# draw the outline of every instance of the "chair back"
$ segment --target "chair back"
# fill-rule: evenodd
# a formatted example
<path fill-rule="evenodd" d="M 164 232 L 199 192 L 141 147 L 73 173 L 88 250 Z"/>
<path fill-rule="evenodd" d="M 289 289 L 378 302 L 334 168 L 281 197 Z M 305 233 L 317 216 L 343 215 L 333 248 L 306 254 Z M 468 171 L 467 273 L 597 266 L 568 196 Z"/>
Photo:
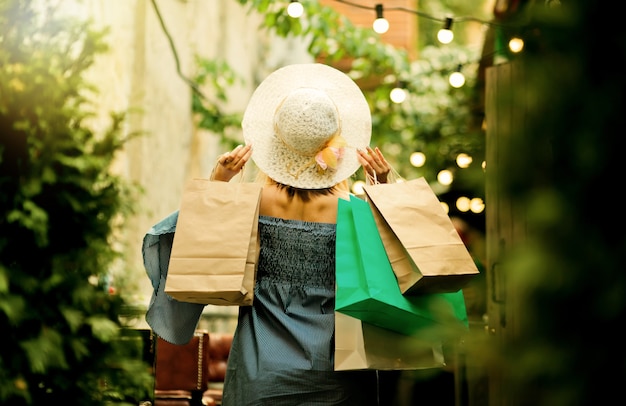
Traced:
<path fill-rule="evenodd" d="M 209 350 L 209 343 L 210 339 L 207 331 L 197 330 L 189 343 L 182 345 L 178 345 L 172 344 L 158 337 L 156 345 L 155 376 L 155 391 L 203 391 L 208 388 L 209 376 L 209 365 L 210 361 Z"/>

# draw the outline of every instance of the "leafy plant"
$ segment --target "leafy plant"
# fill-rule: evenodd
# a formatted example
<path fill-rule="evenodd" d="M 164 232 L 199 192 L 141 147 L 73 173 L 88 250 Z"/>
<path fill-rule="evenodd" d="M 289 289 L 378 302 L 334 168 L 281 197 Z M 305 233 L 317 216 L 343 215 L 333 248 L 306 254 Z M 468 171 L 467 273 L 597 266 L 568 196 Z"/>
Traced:
<path fill-rule="evenodd" d="M 210 89 L 215 99 L 209 99 L 206 95 L 210 92 L 195 91 L 192 95 L 192 110 L 196 117 L 196 126 L 211 131 L 218 135 L 222 144 L 230 150 L 241 142 L 237 137 L 235 131 L 239 130 L 243 114 L 239 112 L 227 113 L 219 105 L 228 100 L 227 93 L 230 87 L 243 81 L 225 61 L 207 59 L 197 56 L 196 61 L 198 71 L 195 77 L 195 81 L 200 89 Z"/>
<path fill-rule="evenodd" d="M 96 55 L 106 52 L 105 31 L 94 31 L 89 23 L 61 15 L 51 3 L 20 0 L 2 0 L 0 4 L 0 191 L 0 328 L 5 334 L 0 350 L 0 403 L 15 405 L 65 404 L 86 405 L 114 403 L 122 404 L 151 396 L 150 367 L 142 358 L 121 349 L 120 341 L 129 334 L 120 318 L 125 306 L 123 296 L 109 294 L 104 283 L 111 267 L 122 256 L 114 247 L 114 236 L 124 216 L 132 213 L 133 187 L 109 171 L 112 161 L 127 139 L 122 136 L 124 113 L 111 113 L 107 130 L 97 134 L 92 128 L 96 116 L 91 101 L 97 94 L 97 88 L 84 79 L 84 73 L 93 63 Z"/>

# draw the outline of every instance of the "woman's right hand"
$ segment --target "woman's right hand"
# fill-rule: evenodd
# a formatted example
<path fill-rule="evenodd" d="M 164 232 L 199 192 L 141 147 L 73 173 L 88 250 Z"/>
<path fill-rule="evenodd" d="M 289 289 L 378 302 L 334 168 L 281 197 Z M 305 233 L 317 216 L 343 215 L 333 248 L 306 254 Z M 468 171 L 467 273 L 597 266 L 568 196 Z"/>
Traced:
<path fill-rule="evenodd" d="M 211 180 L 228 182 L 238 173 L 242 170 L 252 154 L 252 149 L 251 145 L 239 145 L 231 151 L 223 154 L 219 156 L 217 164 L 211 176 Z"/>

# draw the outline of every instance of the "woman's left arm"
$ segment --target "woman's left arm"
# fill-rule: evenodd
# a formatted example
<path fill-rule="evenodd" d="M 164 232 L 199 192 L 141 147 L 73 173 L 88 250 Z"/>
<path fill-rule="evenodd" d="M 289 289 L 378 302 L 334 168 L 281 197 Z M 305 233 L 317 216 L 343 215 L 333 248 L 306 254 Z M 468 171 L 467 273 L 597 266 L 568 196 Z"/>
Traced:
<path fill-rule="evenodd" d="M 358 159 L 368 177 L 374 180 L 378 183 L 387 183 L 389 174 L 391 170 L 391 165 L 387 162 L 379 148 L 377 147 L 373 149 L 368 146 L 363 150 L 357 150 Z"/>

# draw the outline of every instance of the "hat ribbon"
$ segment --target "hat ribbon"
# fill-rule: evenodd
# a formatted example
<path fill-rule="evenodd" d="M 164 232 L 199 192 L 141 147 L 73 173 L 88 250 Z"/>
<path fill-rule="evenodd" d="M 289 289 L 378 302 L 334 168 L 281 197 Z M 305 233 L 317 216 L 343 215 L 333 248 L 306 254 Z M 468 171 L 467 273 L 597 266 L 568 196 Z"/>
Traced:
<path fill-rule="evenodd" d="M 316 165 L 318 173 L 323 173 L 328 169 L 334 170 L 337 168 L 339 160 L 343 157 L 344 149 L 348 142 L 340 135 L 338 130 L 336 134 L 326 142 L 322 148 L 308 161 L 303 164 L 295 171 L 289 173 L 297 179 L 304 170 L 312 165 Z"/>

